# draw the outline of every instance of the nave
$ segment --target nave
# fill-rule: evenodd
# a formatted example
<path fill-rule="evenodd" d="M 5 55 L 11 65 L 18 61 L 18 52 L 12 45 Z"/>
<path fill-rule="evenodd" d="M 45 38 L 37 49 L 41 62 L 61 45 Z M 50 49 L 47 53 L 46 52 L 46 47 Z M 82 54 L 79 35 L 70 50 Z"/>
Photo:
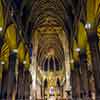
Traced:
<path fill-rule="evenodd" d="M 0 100 L 68 100 L 100 100 L 100 0 L 0 0 Z"/>

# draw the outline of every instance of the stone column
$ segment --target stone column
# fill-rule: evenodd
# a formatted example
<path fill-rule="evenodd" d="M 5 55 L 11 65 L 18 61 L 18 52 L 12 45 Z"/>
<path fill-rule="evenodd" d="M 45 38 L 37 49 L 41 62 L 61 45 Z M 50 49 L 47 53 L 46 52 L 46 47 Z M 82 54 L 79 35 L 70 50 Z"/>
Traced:
<path fill-rule="evenodd" d="M 7 70 L 3 70 L 2 77 L 3 75 L 2 79 L 1 90 L 1 95 L 0 99 L 2 99 L 6 100 L 7 96 L 7 88 L 8 76 L 8 71 Z"/>
<path fill-rule="evenodd" d="M 95 82 L 96 94 L 96 98 L 97 100 L 100 99 L 100 54 L 98 44 L 98 38 L 96 33 L 95 32 L 91 32 L 89 33 L 88 34 L 88 39 L 90 46 L 90 47 L 92 58 L 93 69 Z"/>
<path fill-rule="evenodd" d="M 0 97 L 1 95 L 2 89 L 1 91 L 2 85 L 2 78 L 3 70 L 4 64 L 3 66 L 2 62 L 0 62 Z"/>
<path fill-rule="evenodd" d="M 2 78 L 3 66 L 2 61 L 0 61 L 0 96 L 1 98 L 1 93 L 2 91 L 1 92 L 2 84 Z M 3 37 L 0 36 L 0 52 L 1 54 L 1 50 L 4 43 Z"/>
<path fill-rule="evenodd" d="M 18 74 L 17 87 L 17 92 L 16 99 L 24 99 L 24 64 L 20 63 L 19 62 L 18 69 Z"/>
<path fill-rule="evenodd" d="M 29 71 L 25 71 L 24 86 L 25 96 L 25 100 L 29 100 L 30 94 L 30 86 L 32 82 L 32 80 L 31 75 Z"/>
<path fill-rule="evenodd" d="M 80 98 L 80 80 L 79 71 L 79 67 L 78 69 L 79 65 L 77 61 L 76 63 L 75 61 L 74 66 L 75 67 L 74 70 L 71 71 L 71 78 L 72 92 L 72 96 L 74 100 L 78 100 L 76 99 Z"/>
<path fill-rule="evenodd" d="M 89 69 L 88 73 L 89 83 L 89 98 L 90 98 L 94 100 L 95 100 L 95 96 L 94 98 L 95 94 L 95 82 L 94 78 L 93 71 L 90 71 Z"/>
<path fill-rule="evenodd" d="M 83 96 L 83 98 L 87 98 L 88 96 L 88 90 L 89 92 L 88 85 L 88 74 L 87 63 L 86 59 L 87 61 L 85 52 L 81 52 L 83 53 L 80 53 L 80 78 L 81 82 L 80 80 L 81 93 Z"/>
<path fill-rule="evenodd" d="M 40 85 L 41 89 L 41 99 L 43 95 L 43 91 L 42 87 L 43 89 L 42 81 L 41 79 L 41 87 Z"/>
<path fill-rule="evenodd" d="M 9 67 L 8 72 L 9 70 L 8 74 L 8 78 L 7 91 L 7 100 L 11 100 L 12 96 L 12 91 L 13 93 L 14 88 L 16 85 L 16 81 L 15 70 L 16 62 L 17 54 L 12 52 L 11 53 L 9 57 Z"/>

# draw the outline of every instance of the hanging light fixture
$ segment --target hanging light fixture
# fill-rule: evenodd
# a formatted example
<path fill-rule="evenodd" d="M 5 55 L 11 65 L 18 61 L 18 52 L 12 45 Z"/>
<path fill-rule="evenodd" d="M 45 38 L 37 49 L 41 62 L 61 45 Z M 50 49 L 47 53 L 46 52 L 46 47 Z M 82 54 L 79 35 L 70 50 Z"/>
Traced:
<path fill-rule="evenodd" d="M 76 52 L 80 52 L 80 48 L 76 48 L 75 50 Z"/>
<path fill-rule="evenodd" d="M 26 64 L 26 61 L 24 59 L 23 64 Z"/>
<path fill-rule="evenodd" d="M 91 28 L 91 24 L 90 23 L 86 23 L 85 26 L 86 29 L 90 29 Z"/>
<path fill-rule="evenodd" d="M 71 59 L 70 63 L 74 63 L 74 59 Z"/>
<path fill-rule="evenodd" d="M 1 28 L 0 26 L 0 32 L 4 31 L 3 30 L 2 26 Z"/>
<path fill-rule="evenodd" d="M 18 50 L 17 49 L 13 49 L 14 54 L 15 53 L 18 53 Z"/>
<path fill-rule="evenodd" d="M 4 65 L 6 63 L 3 61 L 1 61 L 1 65 Z"/>

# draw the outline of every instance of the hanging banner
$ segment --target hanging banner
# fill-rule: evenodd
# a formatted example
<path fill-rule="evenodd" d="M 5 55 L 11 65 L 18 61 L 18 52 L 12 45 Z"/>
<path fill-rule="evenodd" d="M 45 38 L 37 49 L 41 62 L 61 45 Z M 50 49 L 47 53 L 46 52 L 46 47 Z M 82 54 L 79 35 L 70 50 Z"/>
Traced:
<path fill-rule="evenodd" d="M 14 49 L 17 48 L 17 44 L 16 35 L 16 28 L 15 24 L 11 24 L 11 25 L 7 27 L 5 36 L 5 40 L 6 40 L 10 49 Z"/>

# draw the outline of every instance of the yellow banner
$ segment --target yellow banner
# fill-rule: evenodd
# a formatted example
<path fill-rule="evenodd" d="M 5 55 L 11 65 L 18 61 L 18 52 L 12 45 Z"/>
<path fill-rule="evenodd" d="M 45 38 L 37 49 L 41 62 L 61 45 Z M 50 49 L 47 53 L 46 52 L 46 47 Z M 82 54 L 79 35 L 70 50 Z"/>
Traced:
<path fill-rule="evenodd" d="M 17 48 L 17 44 L 16 35 L 16 26 L 13 24 L 12 24 L 9 26 L 8 27 L 6 30 L 5 39 L 7 42 L 10 49 L 14 49 Z"/>
<path fill-rule="evenodd" d="M 4 19 L 3 12 L 3 8 L 1 2 L 1 0 L 0 1 L 0 27 L 3 27 L 4 23 Z"/>
<path fill-rule="evenodd" d="M 18 57 L 21 63 L 22 62 L 24 61 L 25 53 L 23 41 L 22 43 L 21 41 L 18 47 Z"/>

